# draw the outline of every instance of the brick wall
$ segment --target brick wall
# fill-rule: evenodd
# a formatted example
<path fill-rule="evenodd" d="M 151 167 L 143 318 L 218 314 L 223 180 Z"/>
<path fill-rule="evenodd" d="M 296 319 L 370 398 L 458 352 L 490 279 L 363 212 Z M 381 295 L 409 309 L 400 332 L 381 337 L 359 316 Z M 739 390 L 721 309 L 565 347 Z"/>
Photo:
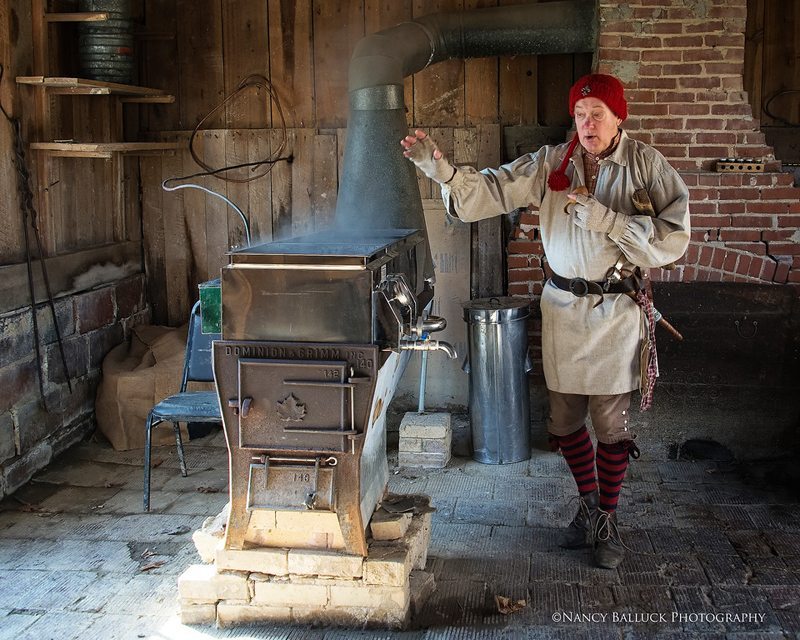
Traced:
<path fill-rule="evenodd" d="M 793 175 L 779 172 L 780 163 L 766 143 L 743 90 L 744 37 L 746 22 L 746 0 L 636 0 L 623 3 L 600 1 L 600 31 L 596 70 L 618 76 L 625 84 L 630 114 L 624 126 L 631 136 L 657 147 L 678 170 L 689 188 L 693 231 L 689 249 L 674 271 L 652 270 L 650 276 L 657 281 L 703 281 L 789 284 L 800 292 L 800 189 L 793 187 Z M 544 261 L 535 212 L 525 212 L 517 237 L 509 245 L 509 294 L 539 297 L 544 279 Z M 726 157 L 752 157 L 765 159 L 767 172 L 760 174 L 727 174 L 713 172 L 715 159 Z M 539 327 L 533 322 L 533 344 L 537 344 Z"/>
<path fill-rule="evenodd" d="M 57 299 L 55 305 L 72 387 L 70 392 L 63 369 L 49 306 L 41 304 L 37 314 L 43 377 L 44 404 L 40 395 L 32 321 L 30 309 L 22 309 L 0 316 L 0 406 L 0 497 L 11 493 L 62 452 L 94 429 L 94 401 L 103 359 L 109 350 L 124 340 L 134 325 L 149 322 L 149 310 L 144 297 L 144 275 L 136 275 L 112 284 Z"/>
<path fill-rule="evenodd" d="M 692 2 L 677 0 L 640 0 L 626 3 L 600 2 L 599 70 L 618 76 L 626 86 L 630 116 L 624 126 L 637 138 L 655 146 L 680 170 L 713 169 L 713 160 L 722 157 L 759 157 L 774 159 L 755 120 L 743 89 L 744 35 L 746 24 L 746 0 L 707 0 Z"/>

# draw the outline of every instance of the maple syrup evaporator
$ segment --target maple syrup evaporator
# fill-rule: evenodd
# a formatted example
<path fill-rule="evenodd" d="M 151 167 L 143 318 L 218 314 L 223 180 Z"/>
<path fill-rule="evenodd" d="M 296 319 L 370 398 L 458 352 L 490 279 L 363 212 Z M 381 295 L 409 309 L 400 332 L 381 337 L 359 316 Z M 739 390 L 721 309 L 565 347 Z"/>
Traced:
<path fill-rule="evenodd" d="M 213 362 L 230 459 L 230 511 L 225 544 L 228 549 L 244 549 L 250 520 L 255 511 L 336 512 L 345 549 L 350 553 L 367 555 L 366 526 L 385 492 L 389 474 L 386 450 L 386 411 L 412 351 L 442 350 L 452 358 L 456 355 L 450 344 L 430 339 L 430 332 L 444 327 L 443 320 L 423 313 L 434 292 L 423 274 L 426 246 L 420 230 L 385 229 L 354 237 L 325 232 L 233 250 L 221 275 L 221 339 L 213 344 Z"/>

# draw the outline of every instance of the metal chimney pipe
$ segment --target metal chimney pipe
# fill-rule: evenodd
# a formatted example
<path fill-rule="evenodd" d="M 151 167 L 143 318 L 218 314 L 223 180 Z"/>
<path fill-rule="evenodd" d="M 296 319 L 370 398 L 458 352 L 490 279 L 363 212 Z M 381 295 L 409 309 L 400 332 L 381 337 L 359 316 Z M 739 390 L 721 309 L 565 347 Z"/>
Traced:
<path fill-rule="evenodd" d="M 413 228 L 425 231 L 425 221 L 414 166 L 402 156 L 398 143 L 407 133 L 402 79 L 442 60 L 507 55 L 577 53 L 595 51 L 598 22 L 596 0 L 570 0 L 564 1 L 431 14 L 364 37 L 356 45 L 349 67 L 350 115 L 334 224 L 351 234 L 378 228 Z M 426 279 L 433 280 L 433 266 L 428 245 L 427 263 L 423 269 Z"/>

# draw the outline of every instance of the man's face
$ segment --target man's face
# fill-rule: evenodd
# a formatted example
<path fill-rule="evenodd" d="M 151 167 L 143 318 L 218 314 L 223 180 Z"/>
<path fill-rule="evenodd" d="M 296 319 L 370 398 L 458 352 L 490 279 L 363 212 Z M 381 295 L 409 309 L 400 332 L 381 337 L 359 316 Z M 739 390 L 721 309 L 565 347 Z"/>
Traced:
<path fill-rule="evenodd" d="M 608 148 L 616 135 L 622 120 L 613 113 L 603 101 L 591 96 L 577 101 L 574 108 L 576 128 L 581 145 L 588 151 L 595 155 L 600 154 Z"/>

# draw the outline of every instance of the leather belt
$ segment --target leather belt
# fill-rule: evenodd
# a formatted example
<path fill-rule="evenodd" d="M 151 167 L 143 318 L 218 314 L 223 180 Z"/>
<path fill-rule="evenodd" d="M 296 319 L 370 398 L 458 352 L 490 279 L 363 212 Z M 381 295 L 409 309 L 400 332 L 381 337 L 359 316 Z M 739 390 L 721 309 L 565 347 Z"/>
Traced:
<path fill-rule="evenodd" d="M 562 290 L 570 292 L 577 297 L 584 297 L 590 294 L 595 294 L 601 296 L 609 293 L 613 294 L 635 292 L 640 288 L 640 279 L 634 274 L 615 282 L 608 283 L 591 281 L 578 277 L 569 279 L 552 272 L 550 279 L 556 287 Z"/>

